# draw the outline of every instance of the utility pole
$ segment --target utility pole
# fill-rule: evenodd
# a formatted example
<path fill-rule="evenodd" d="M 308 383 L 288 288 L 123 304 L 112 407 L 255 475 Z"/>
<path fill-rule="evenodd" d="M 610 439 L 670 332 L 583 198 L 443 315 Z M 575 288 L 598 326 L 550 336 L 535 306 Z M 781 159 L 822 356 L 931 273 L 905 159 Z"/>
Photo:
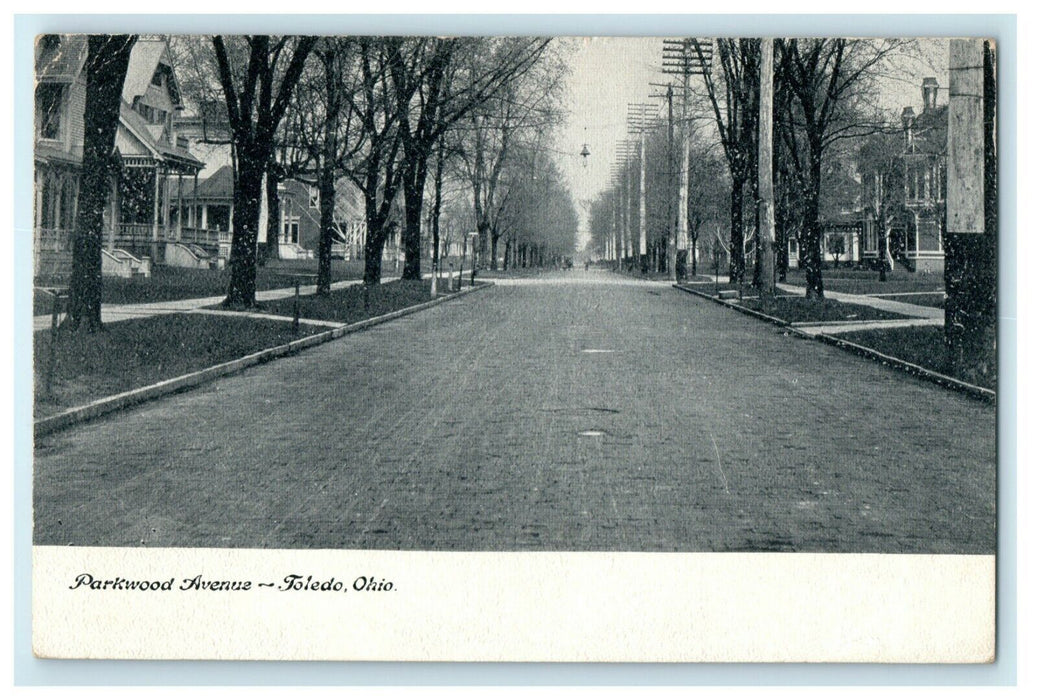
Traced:
<path fill-rule="evenodd" d="M 708 39 L 685 38 L 677 40 L 663 39 L 663 73 L 681 76 L 681 97 L 679 125 L 680 159 L 678 198 L 678 209 L 674 273 L 676 281 L 682 281 L 686 278 L 687 258 L 689 246 L 688 223 L 688 197 L 690 158 L 688 119 L 689 85 L 690 75 L 702 75 L 710 71 L 712 64 L 713 42 Z"/>
<path fill-rule="evenodd" d="M 667 180 L 668 188 L 672 193 L 675 167 L 673 154 L 674 144 L 673 86 L 668 85 L 666 95 L 668 107 L 668 175 Z M 672 215 L 673 198 L 668 196 L 668 227 L 670 231 L 667 243 L 667 258 L 666 271 L 668 275 L 675 273 L 676 253 L 678 243 L 677 226 Z M 678 210 L 682 209 L 679 203 Z"/>
<path fill-rule="evenodd" d="M 619 272 L 621 260 L 621 246 L 620 242 L 621 232 L 621 191 L 619 175 L 619 166 L 614 163 L 612 173 L 611 186 L 614 190 L 614 195 L 612 199 L 613 208 L 611 220 L 612 218 L 611 254 L 608 258 L 615 264 L 615 270 Z"/>
<path fill-rule="evenodd" d="M 993 43 L 981 39 L 951 39 L 949 54 L 949 88 L 945 257 L 945 342 L 951 368 L 968 381 L 990 380 L 996 376 L 997 162 L 995 145 L 996 103 L 995 53 Z"/>
<path fill-rule="evenodd" d="M 668 139 L 667 162 L 667 224 L 668 228 L 667 247 L 667 274 L 680 281 L 676 273 L 677 259 L 676 255 L 679 248 L 679 223 L 675 221 L 674 196 L 675 189 L 674 184 L 677 169 L 674 157 L 674 119 L 673 104 L 674 92 L 672 84 L 649 83 L 654 87 L 664 88 L 666 92 L 652 94 L 653 97 L 666 99 L 667 107 L 667 135 Z M 680 198 L 677 204 L 677 215 L 680 216 L 681 204 Z"/>
<path fill-rule="evenodd" d="M 761 295 L 766 296 L 775 296 L 775 215 L 772 161 L 773 153 L 773 59 L 774 41 L 764 37 L 761 41 L 761 51 L 759 95 L 758 179 L 759 207 L 759 244 L 757 252 L 761 277 Z"/>
<path fill-rule="evenodd" d="M 640 169 L 639 178 L 639 236 L 638 251 L 640 268 L 643 274 L 648 273 L 648 265 L 646 202 L 646 167 L 647 163 L 646 142 L 646 133 L 650 125 L 649 115 L 653 105 L 649 103 L 629 103 L 628 108 L 628 131 L 632 134 L 636 134 L 639 138 Z"/>
<path fill-rule="evenodd" d="M 619 169 L 620 175 L 621 234 L 621 266 L 625 265 L 625 260 L 633 256 L 634 251 L 630 211 L 630 202 L 629 163 L 633 154 L 634 142 L 629 140 L 622 140 L 617 143 L 618 157 L 620 161 Z"/>

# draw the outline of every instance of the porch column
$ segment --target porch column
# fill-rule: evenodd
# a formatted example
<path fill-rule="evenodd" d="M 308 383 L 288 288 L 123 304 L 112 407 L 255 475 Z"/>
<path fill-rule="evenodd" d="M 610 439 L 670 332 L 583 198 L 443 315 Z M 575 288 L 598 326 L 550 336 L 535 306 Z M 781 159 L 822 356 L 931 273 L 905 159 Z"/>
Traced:
<path fill-rule="evenodd" d="M 117 199 L 118 195 L 116 182 L 112 181 L 110 185 L 109 218 L 109 228 L 108 233 L 107 248 L 110 253 L 114 249 L 115 239 L 115 232 L 119 225 L 118 218 L 118 203 Z"/>
<path fill-rule="evenodd" d="M 43 193 L 44 187 L 43 183 L 44 177 L 42 168 L 37 167 L 34 180 L 35 188 L 34 231 L 34 264 L 35 274 L 39 276 L 40 272 L 39 266 L 42 238 L 42 231 Z"/>
<path fill-rule="evenodd" d="M 170 215 L 170 207 L 172 198 L 171 187 L 171 173 L 167 169 L 163 182 L 163 198 L 162 221 L 163 225 L 162 230 L 162 237 L 165 242 L 171 239 Z"/>
<path fill-rule="evenodd" d="M 153 208 L 151 254 L 152 262 L 156 263 L 158 259 L 159 223 L 160 200 L 159 169 L 157 164 L 154 171 Z"/>
<path fill-rule="evenodd" d="M 182 236 L 184 212 L 183 207 L 183 191 L 182 182 L 183 178 L 182 173 L 178 173 L 177 204 L 177 239 L 181 240 Z"/>

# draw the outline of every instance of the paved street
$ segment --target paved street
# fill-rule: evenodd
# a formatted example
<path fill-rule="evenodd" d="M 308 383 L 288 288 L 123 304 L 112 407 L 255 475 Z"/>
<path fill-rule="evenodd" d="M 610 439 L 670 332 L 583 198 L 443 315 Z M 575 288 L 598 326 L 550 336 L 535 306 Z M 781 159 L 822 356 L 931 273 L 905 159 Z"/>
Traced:
<path fill-rule="evenodd" d="M 993 553 L 995 544 L 995 408 L 726 309 L 660 283 L 642 283 L 593 269 L 515 280 L 172 397 L 43 438 L 36 452 L 34 501 L 37 544 L 499 550 L 760 551 Z"/>

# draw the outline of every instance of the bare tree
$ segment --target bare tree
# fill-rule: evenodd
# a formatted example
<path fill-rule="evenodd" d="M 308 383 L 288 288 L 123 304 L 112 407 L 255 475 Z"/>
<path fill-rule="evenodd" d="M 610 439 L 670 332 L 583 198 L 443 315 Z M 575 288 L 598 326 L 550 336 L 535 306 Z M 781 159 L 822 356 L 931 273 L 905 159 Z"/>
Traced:
<path fill-rule="evenodd" d="M 799 239 L 806 282 L 806 295 L 810 298 L 824 297 L 822 277 L 822 247 L 819 209 L 824 153 L 834 141 L 862 131 L 862 121 L 846 117 L 855 106 L 856 98 L 867 93 L 875 76 L 889 55 L 904 45 L 902 40 L 864 40 L 836 38 L 832 39 L 788 39 L 779 41 L 776 74 L 790 95 L 785 107 L 788 112 L 787 142 L 792 129 L 799 127 L 806 145 L 806 150 L 791 144 L 787 151 L 796 161 L 804 187 L 803 227 Z"/>
<path fill-rule="evenodd" d="M 370 37 L 358 37 L 356 41 L 358 67 L 360 75 L 357 91 L 345 95 L 349 109 L 358 121 L 362 142 L 345 174 L 360 190 L 364 199 L 366 224 L 364 285 L 380 284 L 383 250 L 390 231 L 393 205 L 401 184 L 400 153 L 401 149 L 400 112 L 397 99 L 388 78 L 391 63 L 402 39 Z"/>
<path fill-rule="evenodd" d="M 317 295 L 330 294 L 332 245 L 339 233 L 335 219 L 337 199 L 337 181 L 345 172 L 352 158 L 362 145 L 355 113 L 348 108 L 347 99 L 356 91 L 358 78 L 356 46 L 352 39 L 339 37 L 323 37 L 312 51 L 318 60 L 312 62 L 297 87 L 286 121 L 288 131 L 283 161 L 290 163 L 292 177 L 317 186 L 320 215 L 318 250 Z"/>
<path fill-rule="evenodd" d="M 403 274 L 404 279 L 419 279 L 421 275 L 421 220 L 429 162 L 439 138 L 472 111 L 493 98 L 508 82 L 524 74 L 536 65 L 550 41 L 543 39 L 498 37 L 494 38 L 418 38 L 394 41 L 390 73 L 398 103 L 403 159 L 401 176 L 405 205 L 405 224 L 402 235 L 405 259 Z"/>
<path fill-rule="evenodd" d="M 694 277 L 698 272 L 698 248 L 701 235 L 707 224 L 719 224 L 726 215 L 723 204 L 725 190 L 728 186 L 723 157 L 710 145 L 700 141 L 690 141 L 690 155 L 687 161 L 689 165 L 687 210 L 688 232 L 692 254 L 691 265 L 691 273 Z"/>
<path fill-rule="evenodd" d="M 86 65 L 86 87 L 82 170 L 75 223 L 67 327 L 90 332 L 101 330 L 102 260 L 103 215 L 109 191 L 109 179 L 123 89 L 131 52 L 137 35 L 89 35 Z"/>
<path fill-rule="evenodd" d="M 292 92 L 303 71 L 306 59 L 316 41 L 316 37 L 273 37 L 265 35 L 253 35 L 242 38 L 247 48 L 247 62 L 235 70 L 224 37 L 217 35 L 212 39 L 227 110 L 238 167 L 235 180 L 233 230 L 230 263 L 230 281 L 225 306 L 250 307 L 255 305 L 258 224 L 264 172 L 268 169 L 275 145 L 274 136 L 288 106 Z"/>
<path fill-rule="evenodd" d="M 717 40 L 716 56 L 719 60 L 721 84 L 717 83 L 709 70 L 702 75 L 731 176 L 730 215 L 729 273 L 733 281 L 742 282 L 745 271 L 744 238 L 744 188 L 749 183 L 755 183 L 753 176 L 756 164 L 756 128 L 758 116 L 760 39 L 722 39 Z M 694 41 L 693 46 L 701 63 L 706 61 L 699 41 Z"/>

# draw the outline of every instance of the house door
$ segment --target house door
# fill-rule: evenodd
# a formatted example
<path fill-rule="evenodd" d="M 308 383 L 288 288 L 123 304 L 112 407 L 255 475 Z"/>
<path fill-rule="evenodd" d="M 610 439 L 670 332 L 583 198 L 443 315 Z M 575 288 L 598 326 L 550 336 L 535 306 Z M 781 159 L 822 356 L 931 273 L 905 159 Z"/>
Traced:
<path fill-rule="evenodd" d="M 889 247 L 891 256 L 896 260 L 904 260 L 905 258 L 907 244 L 906 237 L 906 230 L 902 228 L 896 228 L 891 230 L 889 240 Z"/>

